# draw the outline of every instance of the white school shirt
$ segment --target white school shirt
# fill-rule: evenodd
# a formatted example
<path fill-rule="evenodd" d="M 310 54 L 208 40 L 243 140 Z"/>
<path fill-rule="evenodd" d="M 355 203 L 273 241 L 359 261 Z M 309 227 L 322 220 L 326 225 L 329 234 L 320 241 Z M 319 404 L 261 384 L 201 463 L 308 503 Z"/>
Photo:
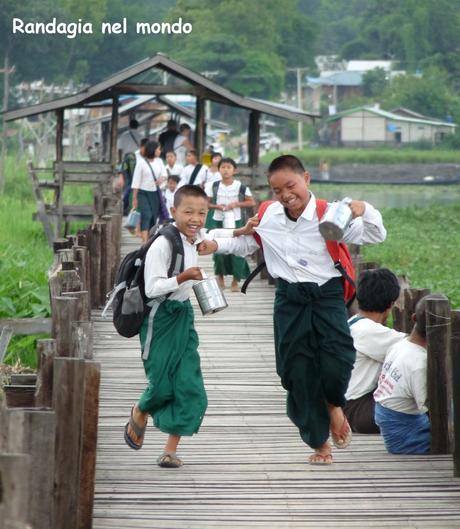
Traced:
<path fill-rule="evenodd" d="M 235 202 L 239 202 L 239 193 L 241 185 L 241 181 L 235 180 L 229 185 L 225 185 L 224 182 L 220 182 L 217 192 L 217 204 L 222 205 L 227 205 Z M 215 208 L 213 216 L 213 219 L 217 221 L 223 221 L 224 217 L 224 212 Z M 209 198 L 213 198 L 213 183 L 208 183 L 205 187 L 205 191 Z M 241 208 L 234 208 L 233 210 L 235 221 L 241 220 Z M 253 196 L 250 190 L 246 185 L 245 198 Z"/>
<path fill-rule="evenodd" d="M 316 210 L 316 200 L 314 194 L 310 192 L 310 199 L 305 209 L 296 222 L 288 219 L 280 202 L 275 202 L 268 207 L 259 225 L 255 230 L 261 237 L 263 244 L 264 256 L 268 271 L 274 278 L 281 278 L 290 283 L 301 282 L 314 282 L 320 286 L 332 278 L 340 276 L 340 272 L 336 270 L 327 248 L 325 240 L 320 233 L 318 226 L 319 222 Z M 364 216 L 353 219 L 345 233 L 343 241 L 348 243 L 361 244 L 382 242 L 386 236 L 386 231 L 383 225 L 380 212 L 366 202 Z M 244 256 L 249 255 L 258 249 L 258 245 L 253 236 L 241 236 L 233 238 L 218 238 L 218 253 L 231 254 Z"/>
<path fill-rule="evenodd" d="M 180 164 L 176 162 L 173 166 L 174 167 L 170 167 L 167 163 L 165 166 L 166 172 L 168 176 L 173 175 L 175 175 L 180 176 L 182 171 L 184 167 Z"/>
<path fill-rule="evenodd" d="M 221 181 L 222 180 L 222 176 L 219 171 L 213 172 L 208 167 L 203 183 L 206 189 L 207 184 L 211 183 L 211 184 L 217 181 Z"/>
<path fill-rule="evenodd" d="M 196 165 L 189 164 L 185 166 L 180 175 L 181 179 L 177 187 L 181 187 L 184 185 L 189 184 L 192 174 L 195 169 Z M 193 183 L 195 185 L 200 185 L 203 183 L 207 168 L 207 166 L 203 164 L 197 174 Z"/>
<path fill-rule="evenodd" d="M 172 191 L 168 188 L 166 188 L 163 193 L 166 201 L 166 204 L 168 212 L 170 213 L 170 208 L 174 206 L 174 196 L 177 189 L 177 187 L 175 191 Z"/>
<path fill-rule="evenodd" d="M 156 179 L 166 175 L 164 164 L 161 158 L 157 157 L 151 162 L 144 158 L 139 157 L 136 162 L 133 176 L 132 189 L 140 189 L 146 191 L 156 191 L 157 187 L 152 173 L 153 169 Z M 152 169 L 150 169 L 149 164 Z"/>
<path fill-rule="evenodd" d="M 145 289 L 146 296 L 152 298 L 165 295 L 172 292 L 172 295 L 167 299 L 174 300 L 183 302 L 189 299 L 191 290 L 193 285 L 197 281 L 191 280 L 187 281 L 179 285 L 177 281 L 177 277 L 168 278 L 167 274 L 171 263 L 172 253 L 171 243 L 163 236 L 159 236 L 152 244 L 148 251 L 146 256 L 144 273 Z M 197 245 L 205 239 L 213 238 L 207 234 L 205 229 L 201 229 L 194 244 L 191 244 L 182 233 L 180 233 L 184 247 L 184 270 L 197 266 L 198 260 Z"/>
<path fill-rule="evenodd" d="M 382 367 L 384 361 L 389 348 L 403 339 L 407 336 L 405 333 L 396 331 L 372 320 L 368 318 L 363 318 L 358 320 L 350 326 L 350 331 L 356 351 L 356 358 L 347 390 L 345 396 L 347 400 L 356 399 L 375 390 Z M 358 317 L 354 316 L 349 319 L 349 323 Z"/>
<path fill-rule="evenodd" d="M 374 400 L 386 408 L 399 412 L 416 415 L 425 413 L 429 410 L 426 405 L 427 395 L 427 352 L 425 348 L 411 342 L 406 338 L 393 346 L 389 351 L 385 360 L 378 382 L 378 386 L 374 394 Z"/>
<path fill-rule="evenodd" d="M 176 155 L 177 162 L 183 166 L 185 165 L 186 161 L 186 157 L 187 149 L 184 143 L 187 138 L 184 135 L 180 134 L 174 139 L 173 149 Z"/>

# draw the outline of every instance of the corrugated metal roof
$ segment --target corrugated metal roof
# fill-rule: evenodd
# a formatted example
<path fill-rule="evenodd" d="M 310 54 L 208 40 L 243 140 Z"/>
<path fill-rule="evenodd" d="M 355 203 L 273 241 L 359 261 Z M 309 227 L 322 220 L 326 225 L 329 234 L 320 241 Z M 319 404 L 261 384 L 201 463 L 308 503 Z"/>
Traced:
<path fill-rule="evenodd" d="M 336 114 L 328 118 L 327 121 L 334 121 L 358 112 L 366 111 L 393 121 L 416 123 L 438 126 L 443 126 L 456 127 L 456 124 L 448 122 L 429 119 L 411 118 L 413 117 L 403 116 L 382 110 L 382 109 L 370 106 L 363 106 L 344 111 Z"/>

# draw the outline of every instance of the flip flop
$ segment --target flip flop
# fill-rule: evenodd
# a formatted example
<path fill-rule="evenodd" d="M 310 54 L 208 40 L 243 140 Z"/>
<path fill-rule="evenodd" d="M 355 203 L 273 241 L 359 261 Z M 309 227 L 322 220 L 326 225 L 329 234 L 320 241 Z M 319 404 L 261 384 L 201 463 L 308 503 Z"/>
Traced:
<path fill-rule="evenodd" d="M 139 426 L 133 419 L 133 414 L 134 406 L 131 410 L 131 415 L 128 423 L 126 423 L 124 431 L 124 439 L 127 445 L 134 450 L 138 450 L 142 448 L 144 437 L 145 432 L 147 425 L 147 420 L 143 427 Z M 128 432 L 128 427 L 132 427 L 131 428 L 140 440 L 137 444 L 131 437 Z"/>
<path fill-rule="evenodd" d="M 165 452 L 157 458 L 157 462 L 158 466 L 165 468 L 180 468 L 183 464 L 182 460 L 178 458 L 175 452 Z"/>
<path fill-rule="evenodd" d="M 309 464 L 312 465 L 324 466 L 331 465 L 333 462 L 333 457 L 331 452 L 325 454 L 321 454 L 321 453 L 316 452 L 310 456 L 309 459 Z"/>
<path fill-rule="evenodd" d="M 337 432 L 331 430 L 331 435 L 334 446 L 339 449 L 343 449 L 349 446 L 351 442 L 352 438 L 352 431 L 347 419 L 345 415 L 344 416 L 343 422 L 339 431 Z"/>

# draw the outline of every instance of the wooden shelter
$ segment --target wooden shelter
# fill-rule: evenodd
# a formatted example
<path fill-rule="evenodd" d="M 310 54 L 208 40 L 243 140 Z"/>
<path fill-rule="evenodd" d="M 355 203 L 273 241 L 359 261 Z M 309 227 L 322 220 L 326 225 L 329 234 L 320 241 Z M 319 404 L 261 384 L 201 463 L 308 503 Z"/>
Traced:
<path fill-rule="evenodd" d="M 120 98 L 127 95 L 149 95 L 161 97 L 179 94 L 191 95 L 196 98 L 195 114 L 195 147 L 200 155 L 204 150 L 206 134 L 205 105 L 207 100 L 239 108 L 248 111 L 248 166 L 242 168 L 242 174 L 249 176 L 256 176 L 259 156 L 260 120 L 262 114 L 299 121 L 309 121 L 319 116 L 285 105 L 242 96 L 193 71 L 163 54 L 159 54 L 141 61 L 117 73 L 112 76 L 73 95 L 23 108 L 7 111 L 4 116 L 6 122 L 52 112 L 56 113 L 56 158 L 53 168 L 54 181 L 38 181 L 36 169 L 30 172 L 38 205 L 38 217 L 42 220 L 49 239 L 60 236 L 62 223 L 80 220 L 87 220 L 90 214 L 90 207 L 86 206 L 67 205 L 63 203 L 64 185 L 71 183 L 92 183 L 101 187 L 109 184 L 117 162 L 117 147 Z M 64 134 L 64 112 L 69 109 L 90 108 L 96 107 L 111 107 L 110 127 L 104 127 L 105 133 L 102 139 L 104 152 L 108 154 L 104 162 L 87 162 L 64 160 L 63 140 Z M 53 204 L 44 204 L 42 190 L 51 188 L 55 191 Z M 50 217 L 56 221 L 54 228 L 50 226 Z"/>

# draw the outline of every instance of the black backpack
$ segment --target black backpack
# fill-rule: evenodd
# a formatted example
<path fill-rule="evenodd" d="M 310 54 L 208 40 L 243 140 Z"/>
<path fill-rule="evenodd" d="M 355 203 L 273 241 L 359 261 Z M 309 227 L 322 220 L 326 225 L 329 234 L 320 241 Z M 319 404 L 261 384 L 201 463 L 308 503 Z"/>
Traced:
<path fill-rule="evenodd" d="M 144 276 L 145 258 L 150 246 L 161 234 L 169 241 L 172 247 L 172 257 L 170 266 L 168 270 L 168 277 L 176 276 L 184 270 L 184 248 L 180 233 L 173 224 L 162 227 L 158 232 L 139 248 L 126 255 L 119 266 L 115 281 L 115 286 L 101 316 L 103 316 L 111 304 L 113 308 L 113 323 L 118 333 L 122 336 L 129 338 L 139 334 L 144 318 L 150 311 L 153 302 L 162 302 L 170 295 L 159 298 L 147 298 L 145 294 Z"/>
<path fill-rule="evenodd" d="M 251 207 L 247 208 L 240 208 L 241 214 L 241 221 L 244 226 L 249 218 L 254 215 L 254 209 Z M 217 204 L 217 198 L 220 181 L 215 181 L 212 186 L 212 190 L 213 196 L 212 201 L 213 204 Z M 238 194 L 238 198 L 239 202 L 244 202 L 246 198 L 246 189 L 247 189 L 245 185 L 241 183 Z"/>

